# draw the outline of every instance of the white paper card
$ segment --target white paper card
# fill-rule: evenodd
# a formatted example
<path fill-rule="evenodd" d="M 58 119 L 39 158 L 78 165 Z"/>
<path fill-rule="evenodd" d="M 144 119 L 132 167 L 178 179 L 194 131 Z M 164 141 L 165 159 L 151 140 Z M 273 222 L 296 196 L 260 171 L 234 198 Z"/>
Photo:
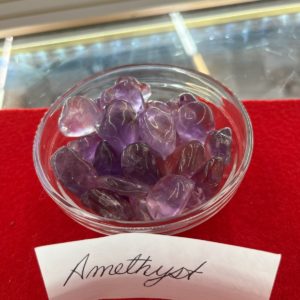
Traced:
<path fill-rule="evenodd" d="M 269 299 L 281 256 L 276 254 L 217 243 L 186 238 L 149 234 L 136 233 L 128 233 L 111 236 L 40 247 L 35 249 L 49 299 L 62 300 L 89 300 L 123 298 L 154 298 L 194 300 L 204 299 L 209 300 L 236 300 L 262 300 Z"/>

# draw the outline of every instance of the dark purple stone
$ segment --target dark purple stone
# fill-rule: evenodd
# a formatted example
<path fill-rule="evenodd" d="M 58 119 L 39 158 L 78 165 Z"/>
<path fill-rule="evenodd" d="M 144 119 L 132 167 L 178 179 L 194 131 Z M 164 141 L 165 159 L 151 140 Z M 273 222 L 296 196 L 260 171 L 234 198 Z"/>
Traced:
<path fill-rule="evenodd" d="M 95 131 L 95 127 L 98 120 L 101 119 L 102 115 L 96 104 L 90 99 L 86 98 L 82 96 L 75 96 L 68 99 L 64 105 L 60 116 L 58 122 L 58 126 L 61 133 L 66 136 L 71 137 L 81 137 L 92 133 Z"/>
<path fill-rule="evenodd" d="M 160 173 L 157 166 L 157 156 L 148 145 L 144 143 L 139 142 L 132 144 L 128 145 L 124 150 L 121 157 L 121 165 L 123 173 L 126 177 L 141 181 L 146 184 L 151 185 L 155 184 L 160 177 Z"/>
<path fill-rule="evenodd" d="M 146 185 L 142 183 L 133 181 L 125 178 L 112 176 L 101 176 L 103 177 L 99 177 L 98 184 L 98 188 L 104 189 L 113 192 L 117 193 L 120 195 L 136 197 L 142 197 L 146 195 L 149 189 L 150 188 Z"/>
<path fill-rule="evenodd" d="M 60 148 L 52 155 L 51 160 L 51 165 L 53 170 L 56 177 L 64 186 L 66 188 L 75 194 L 79 195 L 88 190 L 97 187 L 97 174 L 94 168 L 87 162 L 83 160 L 72 150 L 65 146 Z"/>
<path fill-rule="evenodd" d="M 210 131 L 214 129 L 214 121 L 213 114 L 211 110 L 205 103 L 199 102 L 191 102 L 184 104 L 180 107 L 175 115 L 175 119 L 176 129 L 178 134 L 183 141 L 197 140 L 204 143 L 207 136 Z"/>
<path fill-rule="evenodd" d="M 224 162 L 223 158 L 219 157 L 212 157 L 205 165 L 193 178 L 196 182 L 198 184 L 211 187 L 217 187 L 220 183 L 222 181 L 224 170 Z"/>
<path fill-rule="evenodd" d="M 101 139 L 96 132 L 92 134 L 72 141 L 67 144 L 68 148 L 69 148 L 73 150 L 84 160 L 90 163 L 93 163 L 96 149 Z"/>
<path fill-rule="evenodd" d="M 119 100 L 121 101 L 112 101 L 107 107 L 105 111 L 104 117 L 101 123 L 97 125 L 97 131 L 100 137 L 108 142 L 119 155 L 127 145 L 136 142 L 138 138 L 138 128 L 136 120 L 136 115 L 131 106 L 128 102 Z"/>
<path fill-rule="evenodd" d="M 188 103 L 194 102 L 198 102 L 198 101 L 195 97 L 195 96 L 189 93 L 183 93 L 179 95 L 179 106 L 181 106 Z"/>
<path fill-rule="evenodd" d="M 219 130 L 215 130 L 209 133 L 209 134 L 206 140 L 206 147 L 212 158 L 214 156 L 221 157 L 222 157 L 225 163 L 226 164 L 230 163 L 231 157 L 232 134 L 232 130 L 228 127 L 226 127 Z"/>
<path fill-rule="evenodd" d="M 91 189 L 83 194 L 81 197 L 82 204 L 87 208 L 92 210 L 95 213 L 102 217 L 109 219 L 122 220 L 126 221 L 131 219 L 133 214 L 131 206 L 127 198 L 111 192 L 105 190 L 97 189 Z"/>
<path fill-rule="evenodd" d="M 146 199 L 149 213 L 153 219 L 158 219 L 165 218 L 177 215 L 181 213 L 186 205 L 190 197 L 195 185 L 193 181 L 183 176 L 179 175 L 167 175 L 159 180 L 149 192 Z"/>
<path fill-rule="evenodd" d="M 112 148 L 108 143 L 107 141 L 101 141 L 98 146 L 95 152 L 95 156 L 93 165 L 99 175 L 121 175 L 121 171 L 120 160 Z"/>
<path fill-rule="evenodd" d="M 174 151 L 176 144 L 176 134 L 174 122 L 172 114 L 169 113 L 157 106 L 148 106 L 139 116 L 139 125 L 140 135 L 143 141 L 156 151 L 164 158 Z"/>

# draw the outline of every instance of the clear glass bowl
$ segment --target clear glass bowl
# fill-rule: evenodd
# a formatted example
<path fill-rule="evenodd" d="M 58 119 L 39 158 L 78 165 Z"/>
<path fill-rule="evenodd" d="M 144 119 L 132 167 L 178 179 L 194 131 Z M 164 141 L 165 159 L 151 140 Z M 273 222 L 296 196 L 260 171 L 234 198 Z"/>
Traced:
<path fill-rule="evenodd" d="M 35 168 L 39 179 L 45 190 L 56 203 L 62 208 L 64 212 L 77 222 L 90 229 L 105 234 L 111 234 L 123 232 L 143 232 L 169 234 L 174 234 L 189 229 L 206 221 L 223 208 L 234 195 L 242 180 L 250 163 L 253 146 L 253 132 L 249 117 L 243 105 L 230 90 L 214 79 L 206 75 L 174 66 L 160 65 L 130 65 L 112 69 L 89 78 L 78 83 L 57 99 L 49 109 L 42 119 L 38 127 L 34 141 L 33 154 Z M 121 76 L 133 76 L 151 85 L 152 91 L 151 99 L 158 100 L 168 100 L 183 92 L 189 92 L 207 100 L 214 113 L 217 129 L 226 126 L 231 127 L 233 134 L 232 159 L 230 164 L 226 169 L 222 187 L 216 195 L 204 204 L 179 216 L 172 217 L 161 220 L 145 221 L 146 222 L 119 221 L 106 219 L 86 211 L 75 196 L 64 189 L 55 178 L 50 165 L 50 157 L 58 148 L 67 143 L 69 139 L 63 136 L 58 129 L 58 119 L 63 105 L 67 98 L 76 95 L 85 95 L 92 98 L 98 97 L 100 91 L 114 84 L 115 80 Z"/>

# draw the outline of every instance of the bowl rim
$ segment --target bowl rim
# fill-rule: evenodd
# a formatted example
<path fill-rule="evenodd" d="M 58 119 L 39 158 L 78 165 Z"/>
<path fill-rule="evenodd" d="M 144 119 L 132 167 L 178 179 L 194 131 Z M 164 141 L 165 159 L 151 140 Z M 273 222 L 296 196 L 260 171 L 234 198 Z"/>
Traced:
<path fill-rule="evenodd" d="M 210 210 L 214 211 L 216 200 L 222 197 L 232 190 L 235 191 L 241 182 L 249 166 L 253 152 L 254 140 L 253 133 L 253 129 L 250 118 L 246 109 L 243 104 L 229 88 L 219 81 L 208 75 L 194 70 L 177 66 L 165 64 L 128 64 L 107 69 L 96 73 L 76 83 L 54 101 L 41 119 L 36 131 L 33 144 L 33 160 L 36 173 L 43 187 L 50 197 L 63 209 L 80 219 L 87 218 L 91 221 L 99 221 L 104 223 L 109 223 L 108 227 L 120 228 L 124 227 L 127 228 L 132 226 L 136 229 L 141 229 L 150 227 L 155 228 L 163 227 L 170 224 L 183 222 L 197 218 L 202 214 L 206 213 Z M 54 113 L 59 105 L 71 94 L 89 82 L 102 76 L 112 74 L 120 70 L 131 69 L 143 69 L 146 68 L 152 68 L 172 70 L 176 72 L 183 73 L 188 76 L 195 76 L 204 78 L 209 82 L 215 85 L 231 98 L 240 111 L 244 120 L 246 129 L 246 149 L 243 155 L 242 161 L 239 167 L 231 178 L 225 182 L 220 191 L 206 202 L 205 204 L 190 210 L 179 215 L 165 218 L 159 220 L 141 221 L 127 221 L 107 219 L 72 205 L 65 201 L 64 197 L 59 193 L 56 190 L 49 181 L 42 167 L 39 150 L 39 143 L 41 139 L 45 125 L 46 120 Z"/>

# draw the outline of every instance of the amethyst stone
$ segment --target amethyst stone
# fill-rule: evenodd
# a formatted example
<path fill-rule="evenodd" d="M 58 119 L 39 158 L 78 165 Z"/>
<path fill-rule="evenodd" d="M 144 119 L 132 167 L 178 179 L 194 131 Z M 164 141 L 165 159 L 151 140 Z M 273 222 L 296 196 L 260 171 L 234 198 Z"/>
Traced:
<path fill-rule="evenodd" d="M 153 219 L 159 219 L 174 216 L 180 214 L 183 210 L 186 204 L 190 197 L 195 185 L 193 181 L 183 176 L 179 175 L 167 175 L 159 180 L 149 192 L 146 199 L 149 213 Z"/>
<path fill-rule="evenodd" d="M 232 130 L 228 127 L 226 127 L 219 130 L 217 130 L 210 132 L 206 140 L 206 147 L 208 151 L 212 157 L 215 156 L 222 157 L 226 165 L 230 162 L 231 157 L 232 135 Z"/>
<path fill-rule="evenodd" d="M 148 211 L 146 200 L 145 198 L 138 198 L 130 197 L 130 203 L 133 215 L 132 220 L 135 221 L 148 221 L 152 220 L 152 219 Z"/>
<path fill-rule="evenodd" d="M 118 194 L 103 190 L 99 189 L 91 189 L 83 194 L 81 197 L 82 204 L 87 208 L 91 210 L 100 216 L 108 219 L 123 220 L 127 220 L 131 219 L 131 208 L 128 199 L 124 197 L 119 196 Z"/>
<path fill-rule="evenodd" d="M 178 174 L 184 175 L 188 177 L 192 177 L 195 173 L 203 167 L 206 162 L 206 156 L 205 151 L 203 146 L 200 142 L 196 141 L 191 141 L 184 146 L 181 152 L 180 158 L 178 164 Z"/>
<path fill-rule="evenodd" d="M 201 102 L 190 102 L 183 105 L 179 108 L 175 118 L 176 129 L 178 134 L 183 141 L 197 140 L 203 142 L 205 141 L 207 135 L 210 131 L 214 129 L 214 121 L 213 114 L 210 108 L 205 104 Z"/>
<path fill-rule="evenodd" d="M 91 100 L 82 96 L 75 96 L 68 99 L 64 105 L 58 122 L 59 129 L 63 135 L 70 137 L 79 137 L 87 135 L 93 133 L 95 130 L 95 126 L 101 115 L 95 103 Z"/>
<path fill-rule="evenodd" d="M 133 143 L 137 140 L 138 136 L 138 131 L 136 119 L 136 114 L 129 103 L 125 101 L 118 101 L 116 100 L 111 102 L 106 108 L 104 117 L 101 123 L 97 123 L 97 131 L 99 135 L 102 139 L 107 140 L 109 143 L 118 154 L 122 152 L 125 147 L 129 144 Z"/>
<path fill-rule="evenodd" d="M 182 93 L 181 95 L 180 93 L 179 100 L 179 106 L 181 106 L 188 103 L 194 102 L 198 102 L 198 101 L 195 97 L 195 96 L 189 93 Z"/>
<path fill-rule="evenodd" d="M 194 191 L 192 193 L 190 199 L 189 199 L 185 208 L 185 210 L 188 210 L 193 209 L 200 206 L 206 202 L 208 200 L 204 192 L 204 190 L 200 187 L 196 187 Z"/>
<path fill-rule="evenodd" d="M 144 143 L 140 142 L 128 145 L 124 150 L 121 157 L 121 165 L 123 173 L 126 177 L 138 180 L 144 183 L 151 185 L 155 184 L 159 178 L 160 174 L 157 165 L 157 156 L 151 149 L 148 145 Z"/>
<path fill-rule="evenodd" d="M 141 197 L 146 195 L 149 189 L 147 185 L 120 177 L 110 176 L 101 176 L 103 177 L 99 177 L 97 183 L 99 188 L 114 192 L 119 194 L 120 195 Z"/>
<path fill-rule="evenodd" d="M 120 161 L 116 154 L 107 141 L 101 141 L 98 146 L 95 152 L 95 156 L 93 165 L 99 175 L 121 175 Z"/>
<path fill-rule="evenodd" d="M 97 187 L 97 174 L 93 167 L 88 163 L 80 158 L 74 151 L 65 146 L 60 148 L 52 155 L 51 160 L 51 165 L 53 170 L 56 177 L 67 189 L 76 194 L 79 195 L 89 189 Z"/>
<path fill-rule="evenodd" d="M 140 135 L 144 142 L 145 142 L 153 149 L 159 153 L 164 158 L 174 151 L 176 144 L 176 134 L 174 122 L 172 115 L 164 110 L 157 106 L 148 106 L 139 116 L 139 125 Z"/>
<path fill-rule="evenodd" d="M 79 139 L 75 140 L 72 141 L 67 144 L 68 148 L 72 149 L 73 150 L 84 160 L 90 163 L 93 163 L 96 149 L 101 139 L 96 133 L 93 133 L 93 134 L 83 137 Z"/>
<path fill-rule="evenodd" d="M 212 157 L 205 165 L 193 178 L 197 183 L 198 184 L 211 187 L 217 187 L 221 181 L 223 177 L 224 169 L 224 160 L 220 157 Z"/>
<path fill-rule="evenodd" d="M 131 77 L 121 77 L 114 86 L 107 89 L 101 94 L 98 100 L 98 104 L 101 109 L 103 109 L 114 100 L 122 100 L 128 102 L 132 107 L 135 112 L 139 111 L 143 108 L 144 104 L 143 93 L 145 93 L 145 96 L 148 97 L 151 95 L 150 88 L 148 85 L 138 82 L 135 78 Z"/>

